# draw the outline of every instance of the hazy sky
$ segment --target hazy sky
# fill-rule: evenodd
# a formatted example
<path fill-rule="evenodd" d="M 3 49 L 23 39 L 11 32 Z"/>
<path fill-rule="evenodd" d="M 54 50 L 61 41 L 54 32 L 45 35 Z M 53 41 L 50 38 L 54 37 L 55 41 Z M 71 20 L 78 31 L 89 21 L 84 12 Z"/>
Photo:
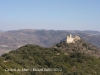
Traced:
<path fill-rule="evenodd" d="M 0 30 L 7 30 L 24 29 L 28 29 L 26 28 L 33 29 L 47 29 L 64 30 L 96 30 L 100 31 L 100 0 L 0 0 Z"/>

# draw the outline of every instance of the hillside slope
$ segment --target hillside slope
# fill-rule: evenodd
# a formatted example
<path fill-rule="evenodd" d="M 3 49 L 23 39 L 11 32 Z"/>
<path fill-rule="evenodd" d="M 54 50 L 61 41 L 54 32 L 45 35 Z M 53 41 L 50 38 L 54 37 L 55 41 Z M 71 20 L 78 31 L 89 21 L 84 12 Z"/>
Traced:
<path fill-rule="evenodd" d="M 50 48 L 46 48 L 36 45 L 31 45 L 31 44 L 21 47 L 14 51 L 9 52 L 8 54 L 3 54 L 1 58 L 0 56 L 0 74 L 3 75 L 100 75 L 100 58 L 97 58 L 99 57 L 95 55 L 99 52 L 98 51 L 97 47 L 94 46 L 86 42 L 81 40 L 82 41 L 77 41 L 77 43 L 75 44 L 67 44 L 64 42 L 59 43 L 54 45 L 54 46 Z M 85 53 L 88 52 L 88 49 L 92 51 L 93 54 L 91 56 L 89 53 Z M 85 52 L 82 52 L 83 49 L 78 49 L 80 48 L 84 48 L 86 49 Z"/>

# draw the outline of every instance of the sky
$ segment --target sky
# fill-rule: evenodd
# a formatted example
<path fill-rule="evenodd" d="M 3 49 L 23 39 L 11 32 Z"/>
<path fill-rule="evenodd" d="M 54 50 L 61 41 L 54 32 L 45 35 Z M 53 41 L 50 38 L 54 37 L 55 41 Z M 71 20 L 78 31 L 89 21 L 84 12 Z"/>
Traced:
<path fill-rule="evenodd" d="M 49 29 L 56 30 L 93 30 L 100 31 L 100 0 L 0 0 L 0 30 L 8 31 L 9 30 L 27 29 L 44 29 L 51 30 Z"/>

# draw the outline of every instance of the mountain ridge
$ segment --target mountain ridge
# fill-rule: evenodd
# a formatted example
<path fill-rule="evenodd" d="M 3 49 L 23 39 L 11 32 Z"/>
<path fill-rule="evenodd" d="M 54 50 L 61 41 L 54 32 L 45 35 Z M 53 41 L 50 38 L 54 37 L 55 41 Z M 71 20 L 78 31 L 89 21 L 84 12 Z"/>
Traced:
<path fill-rule="evenodd" d="M 4 51 L 2 50 L 14 50 L 24 45 L 29 44 L 34 44 L 39 45 L 44 47 L 48 47 L 52 46 L 52 45 L 57 43 L 58 42 L 59 42 L 66 37 L 66 35 L 70 34 L 70 33 L 74 35 L 79 34 L 80 36 L 81 37 L 85 40 L 89 42 L 98 47 L 100 47 L 100 38 L 99 38 L 100 36 L 98 31 L 89 31 L 88 34 L 86 30 L 86 32 L 74 30 L 75 31 L 71 30 L 45 30 L 41 29 L 43 30 L 31 29 L 22 29 L 20 30 L 15 30 L 3 32 L 0 32 L 0 49 L 3 53 Z"/>

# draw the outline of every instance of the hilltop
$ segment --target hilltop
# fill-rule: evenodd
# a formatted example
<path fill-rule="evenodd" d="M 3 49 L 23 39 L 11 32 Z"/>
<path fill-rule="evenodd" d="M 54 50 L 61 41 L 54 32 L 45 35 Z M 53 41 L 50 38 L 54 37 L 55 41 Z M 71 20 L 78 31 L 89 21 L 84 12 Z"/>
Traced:
<path fill-rule="evenodd" d="M 46 48 L 36 45 L 29 44 L 21 47 L 15 50 L 8 53 L 4 54 L 0 57 L 0 74 L 3 75 L 100 75 L 100 58 L 98 54 L 98 48 L 87 42 L 81 39 L 77 41 L 74 42 L 76 43 L 66 43 L 66 41 L 62 41 L 62 42 L 56 44 L 49 48 Z M 39 71 L 35 71 L 32 69 L 36 69 L 36 68 L 40 70 Z M 23 69 L 25 70 L 26 68 L 27 72 L 23 71 Z M 43 70 L 45 67 L 46 69 L 46 70 Z M 21 71 L 16 71 L 19 69 Z M 48 69 L 48 71 L 46 71 L 47 69 Z M 89 54 L 88 52 L 89 50 Z"/>
<path fill-rule="evenodd" d="M 61 41 L 61 42 L 54 45 L 53 44 L 53 48 L 60 49 L 64 51 L 66 53 L 70 53 L 77 52 L 90 56 L 94 56 L 98 58 L 100 57 L 100 49 L 97 47 L 93 45 L 92 44 L 85 41 L 81 38 L 80 40 L 76 40 L 73 44 L 73 40 L 71 38 L 70 44 L 68 40 L 65 41 Z M 68 41 L 68 44 L 67 42 Z M 71 43 L 71 41 L 72 41 L 72 42 Z"/>

